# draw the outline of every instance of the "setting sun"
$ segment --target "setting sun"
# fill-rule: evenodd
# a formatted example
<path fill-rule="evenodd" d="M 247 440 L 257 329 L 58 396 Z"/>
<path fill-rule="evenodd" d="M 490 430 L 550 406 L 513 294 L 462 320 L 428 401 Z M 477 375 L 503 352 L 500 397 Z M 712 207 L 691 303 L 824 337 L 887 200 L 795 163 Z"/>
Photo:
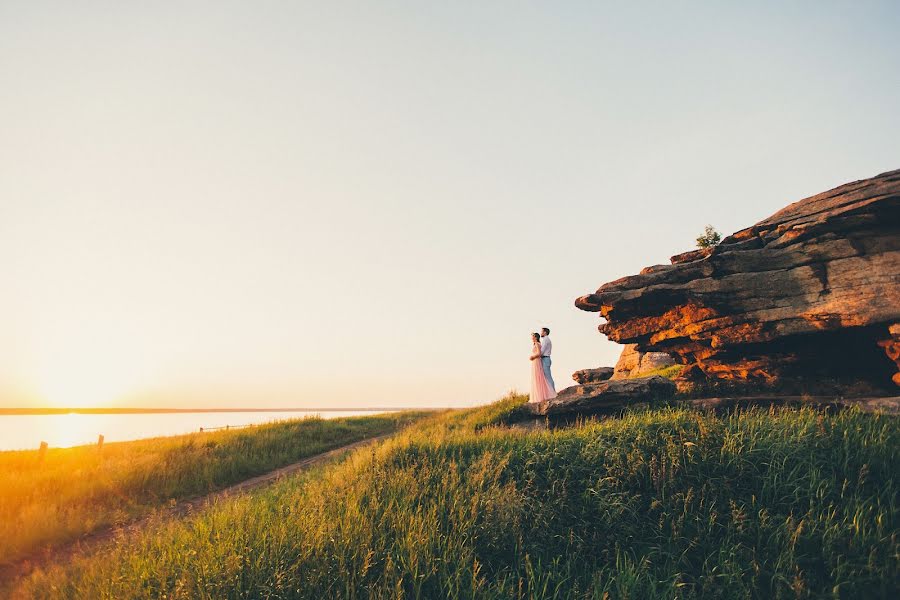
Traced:
<path fill-rule="evenodd" d="M 122 350 L 122 346 L 111 343 L 110 336 L 105 340 L 88 341 L 77 337 L 71 345 L 59 339 L 57 344 L 49 346 L 45 354 L 37 357 L 31 378 L 36 397 L 42 406 L 56 408 L 115 407 L 120 401 L 141 391 L 148 382 L 148 374 L 131 353 Z"/>

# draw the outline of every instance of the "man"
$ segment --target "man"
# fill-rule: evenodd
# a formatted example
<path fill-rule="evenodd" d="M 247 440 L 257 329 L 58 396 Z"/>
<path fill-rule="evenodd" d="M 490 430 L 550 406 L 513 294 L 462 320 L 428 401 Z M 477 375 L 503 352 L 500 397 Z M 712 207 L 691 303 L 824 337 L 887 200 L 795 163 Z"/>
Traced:
<path fill-rule="evenodd" d="M 546 326 L 541 329 L 541 358 L 544 375 L 548 383 L 555 393 L 555 385 L 551 373 L 551 363 L 552 343 L 549 337 L 550 331 Z"/>

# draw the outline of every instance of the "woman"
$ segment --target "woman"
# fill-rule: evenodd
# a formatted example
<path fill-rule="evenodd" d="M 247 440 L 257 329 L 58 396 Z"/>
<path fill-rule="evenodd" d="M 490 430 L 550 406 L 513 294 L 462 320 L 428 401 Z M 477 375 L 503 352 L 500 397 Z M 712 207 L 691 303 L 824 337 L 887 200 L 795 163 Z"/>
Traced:
<path fill-rule="evenodd" d="M 541 360 L 542 354 L 539 332 L 531 335 L 533 343 L 532 353 L 530 357 L 532 374 L 531 383 L 530 403 L 539 403 L 556 397 L 556 393 L 550 386 L 545 377 Z"/>

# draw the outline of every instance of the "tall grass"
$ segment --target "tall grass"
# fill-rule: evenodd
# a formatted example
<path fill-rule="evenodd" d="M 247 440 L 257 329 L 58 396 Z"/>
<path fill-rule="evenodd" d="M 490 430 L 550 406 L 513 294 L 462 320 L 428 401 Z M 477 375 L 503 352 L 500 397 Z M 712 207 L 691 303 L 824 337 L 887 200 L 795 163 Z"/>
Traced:
<path fill-rule="evenodd" d="M 238 430 L 202 433 L 138 441 L 106 444 L 100 453 L 94 446 L 49 450 L 43 464 L 37 464 L 37 452 L 0 452 L 0 563 L 26 555 L 45 545 L 64 542 L 102 526 L 132 518 L 169 501 L 206 493 L 315 454 L 369 437 L 392 431 L 420 415 L 403 413 L 325 420 L 315 417 L 269 424 Z"/>
<path fill-rule="evenodd" d="M 900 590 L 900 545 L 896 472 L 900 442 L 896 419 L 853 412 L 826 415 L 809 410 L 747 410 L 719 416 L 672 408 L 640 411 L 574 428 L 538 433 L 487 426 L 505 416 L 516 402 L 508 397 L 503 405 L 437 417 L 375 449 L 358 452 L 339 465 L 286 481 L 257 495 L 224 501 L 184 521 L 167 521 L 133 541 L 31 579 L 19 592 L 23 597 L 52 598 L 858 598 L 895 597 Z"/>

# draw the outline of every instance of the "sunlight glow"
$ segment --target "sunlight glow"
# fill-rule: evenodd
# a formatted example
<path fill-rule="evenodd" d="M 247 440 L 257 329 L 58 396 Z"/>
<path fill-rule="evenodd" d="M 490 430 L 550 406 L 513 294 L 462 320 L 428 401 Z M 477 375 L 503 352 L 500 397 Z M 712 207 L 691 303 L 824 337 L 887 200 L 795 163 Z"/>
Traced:
<path fill-rule="evenodd" d="M 152 382 L 144 361 L 137 357 L 123 344 L 127 343 L 112 332 L 108 335 L 95 335 L 93 339 L 80 335 L 62 335 L 42 350 L 33 369 L 31 381 L 42 406 L 62 408 L 113 407 L 128 397 L 139 392 Z"/>
<path fill-rule="evenodd" d="M 96 440 L 97 434 L 93 429 L 95 429 L 95 420 L 86 415 L 82 415 L 75 413 L 69 413 L 64 415 L 51 415 L 49 420 L 53 422 L 54 428 L 52 438 L 54 447 L 70 447 L 90 443 Z"/>

